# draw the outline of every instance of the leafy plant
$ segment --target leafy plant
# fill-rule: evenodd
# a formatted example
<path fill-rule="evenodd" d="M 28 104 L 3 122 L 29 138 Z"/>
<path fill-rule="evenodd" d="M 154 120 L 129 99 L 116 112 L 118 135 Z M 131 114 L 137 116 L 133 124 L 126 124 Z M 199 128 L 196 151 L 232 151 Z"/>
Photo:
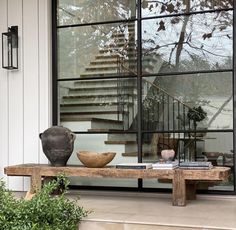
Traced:
<path fill-rule="evenodd" d="M 12 192 L 6 189 L 4 182 L 0 179 L 0 225 L 1 230 L 73 230 L 78 229 L 78 224 L 82 218 L 87 216 L 89 212 L 80 207 L 76 204 L 76 200 L 70 200 L 64 195 L 66 194 L 69 182 L 64 176 L 58 176 L 57 179 L 46 184 L 44 186 L 41 191 L 36 194 L 31 200 L 17 199 L 13 196 Z M 61 194 L 57 196 L 51 195 L 54 190 L 61 186 L 62 181 L 65 189 L 61 190 Z"/>
<path fill-rule="evenodd" d="M 194 121 L 195 123 L 198 122 L 199 122 L 205 119 L 207 115 L 207 113 L 203 110 L 201 106 L 197 106 L 199 107 L 194 107 L 188 111 L 187 115 L 189 119 Z"/>

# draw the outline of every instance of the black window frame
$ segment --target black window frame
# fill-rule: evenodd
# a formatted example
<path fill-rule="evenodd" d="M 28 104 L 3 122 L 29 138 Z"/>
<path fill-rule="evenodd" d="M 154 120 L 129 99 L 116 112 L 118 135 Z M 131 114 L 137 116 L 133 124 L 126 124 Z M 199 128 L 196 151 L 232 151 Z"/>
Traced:
<path fill-rule="evenodd" d="M 137 131 L 124 131 L 124 133 L 133 133 L 137 135 L 138 157 L 138 162 L 142 162 L 142 135 L 149 133 L 155 133 L 155 131 L 147 131 L 142 129 L 142 94 L 139 92 L 142 92 L 142 81 L 143 77 L 155 76 L 176 75 L 192 74 L 205 73 L 211 73 L 215 71 L 213 70 L 192 71 L 177 73 L 171 73 L 149 74 L 142 74 L 142 40 L 141 42 L 142 34 L 142 21 L 151 19 L 177 16 L 181 16 L 197 14 L 204 13 L 209 13 L 229 10 L 233 11 L 233 64 L 232 69 L 218 70 L 214 72 L 232 72 L 232 80 L 233 84 L 232 88 L 233 98 L 233 130 L 208 130 L 207 132 L 233 132 L 233 147 L 236 151 L 236 90 L 236 31 L 235 27 L 236 23 L 236 11 L 234 10 L 236 7 L 236 1 L 234 1 L 233 8 L 225 9 L 208 10 L 199 12 L 182 13 L 178 14 L 173 14 L 161 16 L 142 17 L 141 0 L 137 0 L 137 16 L 135 19 L 125 20 L 119 20 L 100 22 L 96 22 L 83 24 L 84 26 L 89 25 L 104 24 L 124 22 L 137 22 L 137 32 L 138 36 L 137 49 L 138 54 L 137 59 L 137 89 L 139 93 L 138 96 L 138 124 Z M 57 0 L 51 0 L 52 11 L 52 125 L 58 125 L 58 81 L 71 80 L 76 80 L 74 79 L 57 79 L 58 73 L 58 53 L 57 32 L 58 28 L 73 27 L 81 26 L 82 24 L 66 25 L 57 26 Z M 139 179 L 137 188 L 117 187 L 108 187 L 86 186 L 70 186 L 71 188 L 94 189 L 129 191 L 156 192 L 170 192 L 170 189 L 150 188 L 143 188 L 143 181 Z M 234 153 L 234 169 L 233 173 L 234 177 L 234 191 L 203 190 L 205 191 L 198 191 L 203 194 L 215 194 L 236 195 L 236 158 Z M 86 133 L 88 132 L 74 132 L 80 134 Z M 92 134 L 98 132 L 89 132 Z M 118 133 L 116 132 L 110 132 L 113 133 Z"/>

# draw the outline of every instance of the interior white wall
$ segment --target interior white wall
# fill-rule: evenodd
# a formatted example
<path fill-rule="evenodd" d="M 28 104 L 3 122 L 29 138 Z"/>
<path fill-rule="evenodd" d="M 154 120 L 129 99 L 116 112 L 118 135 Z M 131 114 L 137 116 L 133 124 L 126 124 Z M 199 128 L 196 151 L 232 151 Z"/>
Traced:
<path fill-rule="evenodd" d="M 6 177 L 3 170 L 5 166 L 24 163 L 39 163 L 48 162 L 42 151 L 39 137 L 39 133 L 43 131 L 50 126 L 51 122 L 51 27 L 51 1 L 45 0 L 0 0 L 0 33 L 6 32 L 8 27 L 17 25 L 19 32 L 19 69 L 15 71 L 7 70 L 0 67 L 0 177 L 6 181 L 10 189 L 17 190 L 27 190 L 29 185 L 28 178 L 16 177 Z M 0 53 L 2 53 L 2 47 L 0 47 Z M 0 63 L 2 63 L 1 56 L 0 54 Z"/>

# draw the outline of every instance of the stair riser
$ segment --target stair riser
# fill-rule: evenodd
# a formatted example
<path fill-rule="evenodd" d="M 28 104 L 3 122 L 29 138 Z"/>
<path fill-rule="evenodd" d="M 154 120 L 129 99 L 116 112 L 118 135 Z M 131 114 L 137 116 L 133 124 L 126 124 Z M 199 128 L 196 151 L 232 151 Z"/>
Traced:
<path fill-rule="evenodd" d="M 86 95 L 82 96 L 78 95 L 80 97 L 71 97 L 67 96 L 63 97 L 62 101 L 62 105 L 64 102 L 65 104 L 76 103 L 97 103 L 108 104 L 114 102 L 118 102 L 118 98 L 117 94 L 112 94 L 114 95 L 105 96 L 107 95 L 95 95 L 91 97 L 89 97 Z M 134 101 L 136 101 L 136 99 L 137 95 L 135 94 L 129 95 L 125 94 L 121 94 L 123 95 L 123 101 L 127 103 L 131 103 Z M 131 100 L 133 99 L 133 101 Z"/>
<path fill-rule="evenodd" d="M 126 144 L 125 147 L 125 152 L 136 152 L 138 151 L 138 147 L 137 144 Z M 149 144 L 143 144 L 142 147 L 142 152 L 150 152 L 151 150 L 151 148 Z"/>
<path fill-rule="evenodd" d="M 97 118 L 106 119 L 117 120 L 117 115 L 113 114 L 91 114 L 75 115 L 68 115 L 70 114 L 61 116 L 61 118 L 65 117 L 72 120 L 73 122 L 73 118 Z"/>
<path fill-rule="evenodd" d="M 112 129 L 119 130 L 123 130 L 123 125 L 121 124 L 115 124 L 111 122 L 110 123 L 108 122 L 100 122 L 92 121 L 91 125 L 91 129 Z"/>
<path fill-rule="evenodd" d="M 108 137 L 108 141 L 136 141 L 137 138 L 135 134 L 109 134 Z"/>
<path fill-rule="evenodd" d="M 104 87 L 117 87 L 118 82 L 122 81 L 118 79 L 113 79 L 111 80 L 94 80 L 88 81 L 86 80 L 82 81 L 78 81 L 74 82 L 74 85 L 77 89 L 77 87 L 81 88 L 85 88 L 87 87 L 91 88 L 91 87 L 95 88 Z M 127 79 L 125 81 L 125 85 L 130 86 L 136 85 L 135 84 L 136 81 L 131 79 L 130 79 L 131 80 Z"/>
<path fill-rule="evenodd" d="M 106 72 L 94 73 L 88 72 L 90 73 L 84 73 L 80 74 L 80 77 L 83 78 L 88 78 L 103 77 L 109 77 L 107 76 L 112 77 L 116 77 L 120 74 L 116 73 L 118 72 L 116 71 L 112 72 Z"/>
<path fill-rule="evenodd" d="M 118 106 L 69 106 L 71 107 L 67 106 L 65 107 L 61 107 L 61 112 L 94 112 L 96 114 L 97 111 L 118 111 Z"/>
<path fill-rule="evenodd" d="M 96 97 L 98 96 L 90 97 L 85 97 L 87 96 L 78 98 L 65 97 L 63 98 L 62 103 L 90 103 L 94 102 L 97 103 L 110 103 L 117 102 L 117 96 L 111 97 Z"/>
<path fill-rule="evenodd" d="M 85 68 L 85 71 L 94 72 L 96 73 L 97 72 L 101 73 L 99 72 L 103 71 L 112 71 L 117 72 L 119 71 L 119 67 L 117 65 L 113 66 L 112 65 L 110 66 L 105 66 L 99 65 L 101 66 L 92 66 Z"/>
<path fill-rule="evenodd" d="M 73 89 L 69 91 L 69 95 L 79 95 L 81 96 L 86 95 L 84 96 L 89 95 L 99 95 L 97 96 L 104 95 L 108 95 L 106 94 L 113 95 L 117 95 L 117 89 L 111 88 L 112 89 L 106 88 L 108 89 L 99 88 L 101 89 L 85 89 L 87 90 L 83 89 Z M 137 90 L 135 89 L 127 89 L 127 86 L 126 89 L 122 88 L 124 89 L 126 94 L 131 94 L 129 95 L 136 94 L 137 94 Z"/>
<path fill-rule="evenodd" d="M 131 88 L 136 89 L 136 84 L 135 86 L 134 82 L 128 82 L 122 83 L 121 80 L 119 84 L 118 81 L 115 81 L 113 82 L 108 83 L 104 82 L 105 83 L 101 82 L 101 83 L 96 82 L 92 83 L 92 82 L 89 84 L 81 82 L 76 84 L 75 83 L 75 87 L 70 89 L 71 90 L 81 90 L 85 91 L 86 90 L 90 90 L 92 89 L 97 91 L 98 90 L 106 90 L 110 88 L 114 89 L 113 90 L 113 91 L 117 91 L 118 87 L 118 85 L 120 85 L 124 84 L 125 85 L 121 87 L 127 87 Z"/>
<path fill-rule="evenodd" d="M 65 121 L 61 122 L 61 126 L 62 125 L 71 129 L 71 130 L 88 131 L 89 128 L 91 130 L 96 129 L 110 129 L 123 130 L 123 126 L 122 122 L 113 121 L 107 120 L 105 121 L 101 120 L 99 121 L 94 120 L 90 121 Z M 105 142 L 106 141 L 108 137 L 106 136 Z"/>

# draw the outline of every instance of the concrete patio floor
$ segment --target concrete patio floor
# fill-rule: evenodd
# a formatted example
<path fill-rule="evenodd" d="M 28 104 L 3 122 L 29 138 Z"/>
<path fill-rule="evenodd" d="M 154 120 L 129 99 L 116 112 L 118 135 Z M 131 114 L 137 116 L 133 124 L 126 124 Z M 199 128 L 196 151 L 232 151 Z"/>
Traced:
<path fill-rule="evenodd" d="M 79 230 L 164 230 L 182 230 L 199 229 L 206 230 L 211 229 L 226 230 L 236 230 L 236 196 L 197 195 L 197 200 L 192 201 L 188 201 L 187 206 L 181 207 L 172 206 L 171 194 L 123 192 L 91 191 L 79 190 L 81 191 L 70 190 L 68 196 L 69 198 L 73 199 L 79 196 L 78 204 L 88 210 L 93 211 L 80 223 Z M 14 193 L 18 196 L 24 195 L 24 193 Z"/>
<path fill-rule="evenodd" d="M 236 229 L 236 197 L 230 196 L 197 195 L 197 200 L 189 201 L 185 207 L 180 207 L 172 206 L 171 194 L 157 194 L 130 193 L 91 191 L 79 191 L 80 196 L 79 205 L 93 211 L 81 224 L 80 230 L 101 230 L 105 229 L 114 230 L 146 230 L 161 229 L 165 230 L 174 229 L 178 230 L 187 229 Z"/>

